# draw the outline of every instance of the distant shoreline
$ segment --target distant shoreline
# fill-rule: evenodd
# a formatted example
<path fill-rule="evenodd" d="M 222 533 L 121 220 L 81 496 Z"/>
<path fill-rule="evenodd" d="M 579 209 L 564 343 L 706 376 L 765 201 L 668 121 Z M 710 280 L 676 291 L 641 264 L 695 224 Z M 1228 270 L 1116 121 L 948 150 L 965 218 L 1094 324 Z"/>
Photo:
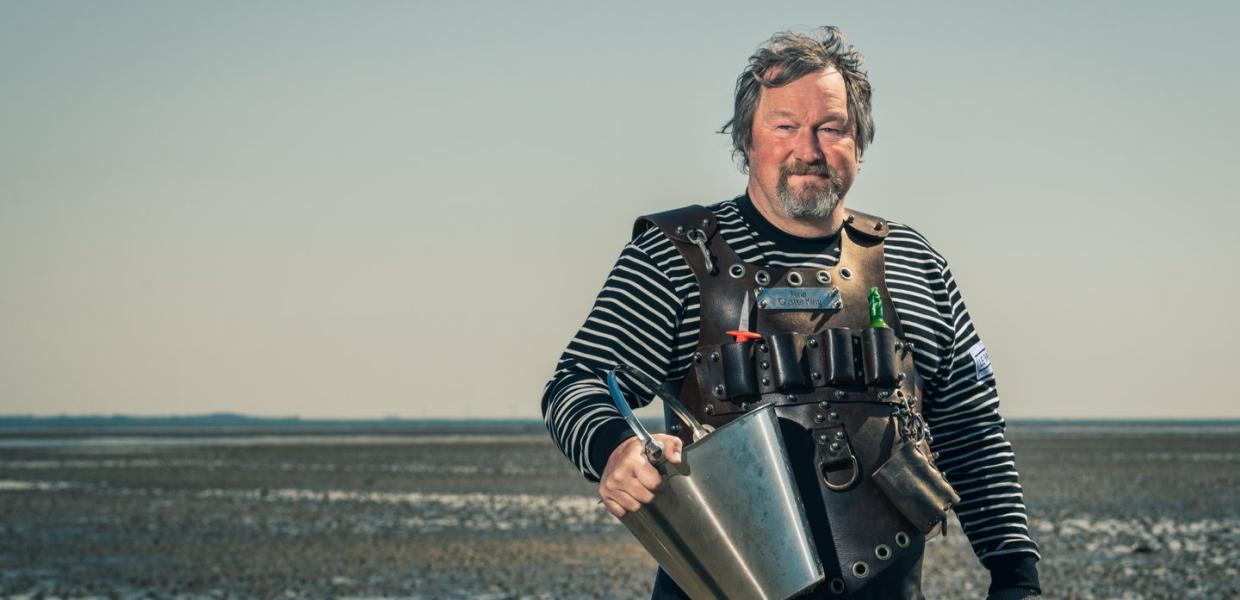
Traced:
<path fill-rule="evenodd" d="M 313 419 L 294 417 L 261 417 L 227 413 L 202 415 L 152 416 L 112 415 L 68 415 L 46 416 L 22 415 L 0 415 L 0 433 L 31 433 L 39 431 L 94 433 L 121 431 L 137 433 L 182 432 L 196 431 L 215 434 L 267 432 L 272 433 L 293 433 L 311 430 L 324 431 L 407 434 L 426 433 L 503 433 L 546 432 L 542 419 L 508 419 L 492 418 L 458 419 L 442 418 L 415 419 L 395 418 L 371 419 Z M 1186 427 L 1240 427 L 1240 419 L 1075 419 L 1007 419 L 1008 424 L 1020 427 L 1103 427 L 1163 426 Z M 662 419 L 641 419 L 653 430 L 662 430 Z"/>

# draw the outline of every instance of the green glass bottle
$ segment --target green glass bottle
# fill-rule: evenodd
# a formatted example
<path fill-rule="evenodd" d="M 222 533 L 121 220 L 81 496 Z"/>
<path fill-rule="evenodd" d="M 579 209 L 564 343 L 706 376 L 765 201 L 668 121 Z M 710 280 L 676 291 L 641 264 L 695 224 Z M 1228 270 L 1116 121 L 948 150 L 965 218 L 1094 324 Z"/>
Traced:
<path fill-rule="evenodd" d="M 886 329 L 888 327 L 883 318 L 883 312 L 882 299 L 877 287 L 871 287 L 869 293 L 869 303 L 870 327 L 877 329 Z"/>

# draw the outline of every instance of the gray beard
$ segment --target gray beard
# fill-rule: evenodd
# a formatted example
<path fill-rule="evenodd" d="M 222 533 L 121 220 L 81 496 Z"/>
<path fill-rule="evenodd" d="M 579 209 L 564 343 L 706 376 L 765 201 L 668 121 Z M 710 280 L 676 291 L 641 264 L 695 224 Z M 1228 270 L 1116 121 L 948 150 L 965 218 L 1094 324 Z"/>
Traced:
<path fill-rule="evenodd" d="M 778 197 L 782 204 L 786 214 L 791 218 L 804 220 L 824 218 L 831 214 L 838 204 L 840 198 L 835 176 L 826 180 L 825 185 L 805 187 L 801 193 L 794 191 L 788 183 L 789 173 L 781 171 L 776 189 Z"/>

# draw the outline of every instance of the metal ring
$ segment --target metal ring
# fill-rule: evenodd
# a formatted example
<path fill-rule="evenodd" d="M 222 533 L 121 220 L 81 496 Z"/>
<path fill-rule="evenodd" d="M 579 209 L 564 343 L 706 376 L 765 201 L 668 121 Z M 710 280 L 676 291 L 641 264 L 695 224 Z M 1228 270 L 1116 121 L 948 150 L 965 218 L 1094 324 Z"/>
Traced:
<path fill-rule="evenodd" d="M 787 277 L 789 284 L 793 286 L 799 286 L 804 282 L 800 274 L 796 272 L 790 272 Z"/>
<path fill-rule="evenodd" d="M 729 273 L 731 277 L 739 279 L 745 275 L 745 269 L 744 265 L 738 263 L 733 265 L 729 269 Z"/>
<path fill-rule="evenodd" d="M 755 281 L 758 285 L 763 286 L 769 285 L 770 281 L 770 276 L 768 272 L 764 270 L 758 270 L 755 274 Z"/>
<path fill-rule="evenodd" d="M 846 590 L 844 580 L 838 577 L 831 579 L 828 585 L 830 593 L 838 595 L 843 594 Z"/>
<path fill-rule="evenodd" d="M 850 467 L 851 471 L 851 475 L 847 481 L 841 484 L 836 484 L 830 481 L 826 471 L 822 472 L 823 481 L 827 488 L 833 491 L 843 491 L 849 488 L 859 480 L 860 472 L 858 462 L 855 455 L 850 454 L 849 457 L 851 463 Z M 831 413 L 831 421 L 836 419 L 835 413 Z"/>
<path fill-rule="evenodd" d="M 900 531 L 895 534 L 895 542 L 899 547 L 903 548 L 908 546 L 910 542 L 910 539 L 907 533 Z"/>
<path fill-rule="evenodd" d="M 853 575 L 860 579 L 868 576 L 870 571 L 868 564 L 863 561 L 855 561 L 851 568 Z"/>
<path fill-rule="evenodd" d="M 880 544 L 875 547 L 875 554 L 878 559 L 882 560 L 886 560 L 890 559 L 892 555 L 892 551 L 890 547 L 884 544 Z"/>
<path fill-rule="evenodd" d="M 847 280 L 851 279 L 852 275 L 852 271 L 846 267 L 841 267 L 839 271 L 842 279 Z"/>
<path fill-rule="evenodd" d="M 831 280 L 831 277 L 829 272 L 825 270 L 820 270 L 816 272 L 816 277 L 819 282 L 823 284 L 829 284 Z"/>

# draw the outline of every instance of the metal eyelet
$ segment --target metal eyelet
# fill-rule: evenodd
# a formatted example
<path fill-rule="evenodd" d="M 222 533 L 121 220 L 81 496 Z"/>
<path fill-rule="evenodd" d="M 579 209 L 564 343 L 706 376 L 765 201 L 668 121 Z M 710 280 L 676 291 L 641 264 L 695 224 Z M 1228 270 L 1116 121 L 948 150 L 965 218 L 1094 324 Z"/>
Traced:
<path fill-rule="evenodd" d="M 824 284 L 829 284 L 831 280 L 831 277 L 829 272 L 825 270 L 819 270 L 816 274 L 817 282 Z"/>
<path fill-rule="evenodd" d="M 790 285 L 795 286 L 800 286 L 803 282 L 802 276 L 796 272 L 792 272 L 788 274 L 787 279 Z"/>
<path fill-rule="evenodd" d="M 863 561 L 855 561 L 851 568 L 853 575 L 860 579 L 869 576 L 870 569 L 867 563 Z"/>
<path fill-rule="evenodd" d="M 839 271 L 841 278 L 845 280 L 850 280 L 852 277 L 852 272 L 849 268 L 845 267 L 841 267 Z"/>
<path fill-rule="evenodd" d="M 890 547 L 884 544 L 880 544 L 875 547 L 875 555 L 878 559 L 882 560 L 886 560 L 890 559 L 892 555 L 892 551 Z"/>
<path fill-rule="evenodd" d="M 895 534 L 895 541 L 896 545 L 902 548 L 906 547 L 910 544 L 910 539 L 907 533 L 902 531 Z"/>
<path fill-rule="evenodd" d="M 738 279 L 743 277 L 745 273 L 745 269 L 744 265 L 740 264 L 733 264 L 729 269 L 729 275 L 734 278 Z"/>
<path fill-rule="evenodd" d="M 764 270 L 758 270 L 755 274 L 755 281 L 758 285 L 763 286 L 769 285 L 771 280 L 768 272 Z"/>
<path fill-rule="evenodd" d="M 844 581 L 840 578 L 837 577 L 830 580 L 828 585 L 830 593 L 838 595 L 843 594 L 846 590 Z"/>

